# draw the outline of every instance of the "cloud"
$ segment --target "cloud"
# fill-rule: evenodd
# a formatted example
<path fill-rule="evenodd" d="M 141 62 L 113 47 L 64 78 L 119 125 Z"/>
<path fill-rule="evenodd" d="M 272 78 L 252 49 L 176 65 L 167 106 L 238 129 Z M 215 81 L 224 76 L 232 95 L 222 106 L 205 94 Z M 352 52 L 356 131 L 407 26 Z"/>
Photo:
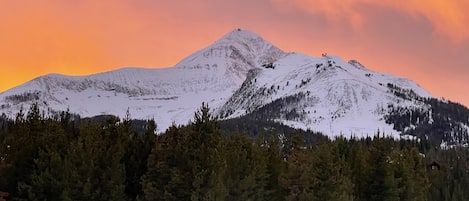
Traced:
<path fill-rule="evenodd" d="M 469 24 L 469 13 L 465 9 L 469 8 L 469 1 L 463 0 L 448 0 L 444 1 L 438 0 L 410 0 L 405 2 L 392 0 L 382 0 L 378 1 L 372 0 L 272 0 L 278 4 L 286 4 L 296 6 L 309 12 L 316 13 L 321 13 L 327 16 L 330 21 L 347 21 L 356 28 L 361 28 L 367 19 L 357 8 L 362 4 L 371 5 L 386 6 L 406 13 L 417 19 L 422 16 L 429 20 L 432 24 L 435 32 L 450 38 L 453 42 L 460 42 L 469 39 L 469 30 L 467 27 Z"/>

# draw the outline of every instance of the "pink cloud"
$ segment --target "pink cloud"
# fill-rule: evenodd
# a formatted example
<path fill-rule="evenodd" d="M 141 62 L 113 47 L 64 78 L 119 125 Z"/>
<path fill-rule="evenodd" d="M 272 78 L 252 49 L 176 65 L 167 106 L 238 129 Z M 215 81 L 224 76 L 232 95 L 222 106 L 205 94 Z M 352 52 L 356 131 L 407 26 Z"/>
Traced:
<path fill-rule="evenodd" d="M 365 4 L 385 6 L 405 12 L 414 17 L 423 16 L 429 20 L 433 24 L 435 32 L 449 37 L 456 42 L 460 42 L 469 38 L 469 30 L 467 26 L 469 23 L 469 13 L 465 9 L 469 8 L 469 1 L 463 0 L 449 0 L 445 1 L 437 0 L 409 0 L 404 3 L 400 1 L 390 0 L 382 0 L 378 1 L 372 0 L 274 0 L 272 1 L 281 4 L 290 4 L 291 1 L 299 8 L 306 10 L 313 13 L 322 13 L 328 17 L 333 22 L 340 20 L 346 20 L 357 28 L 361 28 L 368 18 L 361 13 L 356 8 L 361 4 Z"/>

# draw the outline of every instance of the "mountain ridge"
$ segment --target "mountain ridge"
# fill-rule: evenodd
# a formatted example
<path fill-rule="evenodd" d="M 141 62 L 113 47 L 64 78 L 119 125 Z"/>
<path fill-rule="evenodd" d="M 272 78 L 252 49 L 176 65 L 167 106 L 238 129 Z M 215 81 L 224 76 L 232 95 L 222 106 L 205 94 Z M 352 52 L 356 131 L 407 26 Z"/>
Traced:
<path fill-rule="evenodd" d="M 49 112 L 69 110 L 84 117 L 109 114 L 123 116 L 129 111 L 133 118 L 145 119 L 154 118 L 158 124 L 160 133 L 173 124 L 186 124 L 203 101 L 212 107 L 214 113 L 224 119 L 236 118 L 251 114 L 255 117 L 278 122 L 296 128 L 320 131 L 330 136 L 353 134 L 359 136 L 373 135 L 378 130 L 398 137 L 405 129 L 396 128 L 396 123 L 387 119 L 392 112 L 391 107 L 400 107 L 404 111 L 411 111 L 417 108 L 428 113 L 434 106 L 424 100 L 434 98 L 430 93 L 411 80 L 384 73 L 374 72 L 356 60 L 346 61 L 337 56 L 323 54 L 320 58 L 298 53 L 286 53 L 260 36 L 250 31 L 236 29 L 223 36 L 212 44 L 184 58 L 174 66 L 160 69 L 130 67 L 86 76 L 70 76 L 55 74 L 42 76 L 0 94 L 0 113 L 12 117 L 21 109 L 36 102 Z"/>

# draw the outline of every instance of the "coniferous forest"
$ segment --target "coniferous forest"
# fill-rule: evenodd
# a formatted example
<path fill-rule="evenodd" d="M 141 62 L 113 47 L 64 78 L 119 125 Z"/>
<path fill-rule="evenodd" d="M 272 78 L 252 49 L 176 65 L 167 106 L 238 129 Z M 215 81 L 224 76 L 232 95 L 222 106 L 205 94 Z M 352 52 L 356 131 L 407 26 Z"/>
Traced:
<path fill-rule="evenodd" d="M 188 126 L 173 126 L 161 134 L 155 135 L 157 123 L 150 119 L 138 129 L 128 114 L 124 119 L 110 116 L 104 120 L 78 119 L 66 112 L 49 118 L 43 115 L 37 105 L 33 105 L 27 113 L 20 112 L 14 120 L 1 119 L 0 124 L 0 196 L 7 200 L 224 200 L 279 201 L 283 200 L 372 201 L 398 200 L 419 201 L 465 201 L 469 199 L 469 149 L 462 147 L 442 149 L 423 140 L 400 140 L 382 136 L 378 133 L 365 139 L 343 138 L 330 139 L 318 136 L 313 140 L 308 140 L 311 134 L 300 131 L 289 133 L 274 129 L 260 129 L 256 137 L 240 129 L 221 129 L 218 119 L 210 114 L 208 106 L 204 105 L 195 113 L 193 121 Z"/>

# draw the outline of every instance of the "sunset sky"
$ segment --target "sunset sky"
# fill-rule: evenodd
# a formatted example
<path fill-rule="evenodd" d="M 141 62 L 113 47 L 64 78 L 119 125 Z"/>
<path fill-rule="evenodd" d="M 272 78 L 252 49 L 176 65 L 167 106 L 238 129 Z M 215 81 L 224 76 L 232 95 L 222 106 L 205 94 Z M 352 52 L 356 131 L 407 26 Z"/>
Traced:
<path fill-rule="evenodd" d="M 39 76 L 51 73 L 74 75 L 85 75 L 132 66 L 154 68 L 172 66 L 188 55 L 209 45 L 233 29 L 240 28 L 253 31 L 283 50 L 301 52 L 313 56 L 319 56 L 325 52 L 339 56 L 345 60 L 356 59 L 373 71 L 386 72 L 414 80 L 436 97 L 443 97 L 469 106 L 469 1 L 465 0 L 284 0 L 13 0 L 0 0 L 0 91 L 4 91 Z"/>

